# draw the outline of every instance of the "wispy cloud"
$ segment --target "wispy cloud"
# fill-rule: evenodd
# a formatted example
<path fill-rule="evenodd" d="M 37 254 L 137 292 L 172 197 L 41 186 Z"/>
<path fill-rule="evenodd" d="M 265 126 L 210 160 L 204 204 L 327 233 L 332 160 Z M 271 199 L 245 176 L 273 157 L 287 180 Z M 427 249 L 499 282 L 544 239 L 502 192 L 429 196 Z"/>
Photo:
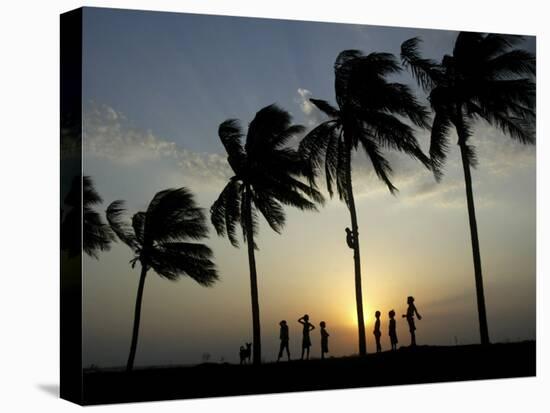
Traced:
<path fill-rule="evenodd" d="M 305 117 L 308 129 L 314 127 L 326 119 L 322 112 L 317 109 L 309 100 L 312 96 L 313 98 L 312 92 L 307 89 L 303 88 L 297 88 L 297 96 L 295 100 L 299 105 L 300 109 Z"/>
<path fill-rule="evenodd" d="M 107 105 L 92 103 L 85 106 L 84 117 L 84 137 L 83 144 L 85 155 L 109 160 L 113 163 L 126 166 L 140 166 L 144 161 L 153 160 L 164 160 L 174 163 L 174 168 L 179 170 L 186 178 L 187 182 L 191 181 L 200 185 L 214 185 L 218 188 L 231 174 L 230 168 L 224 155 L 213 153 L 201 153 L 190 151 L 167 139 L 161 138 L 150 130 L 144 130 L 134 127 L 124 114 Z"/>

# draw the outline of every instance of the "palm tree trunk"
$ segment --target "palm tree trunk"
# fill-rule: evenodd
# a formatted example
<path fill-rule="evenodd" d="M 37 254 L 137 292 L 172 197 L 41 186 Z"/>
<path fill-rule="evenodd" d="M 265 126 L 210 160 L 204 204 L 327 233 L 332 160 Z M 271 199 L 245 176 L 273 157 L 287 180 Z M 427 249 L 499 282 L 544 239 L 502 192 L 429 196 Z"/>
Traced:
<path fill-rule="evenodd" d="M 141 309 L 143 294 L 147 269 L 146 265 L 142 264 L 141 274 L 137 293 L 135 309 L 134 322 L 133 329 L 132 338 L 129 357 L 127 363 L 126 371 L 131 372 L 133 368 L 137 347 L 139 328 L 140 323 Z"/>
<path fill-rule="evenodd" d="M 472 246 L 475 277 L 476 291 L 480 332 L 481 344 L 485 345 L 490 343 L 489 336 L 483 285 L 481 261 L 477 225 L 474 202 L 470 166 L 467 154 L 465 139 L 460 139 L 459 144 L 464 172 L 466 192 Z"/>
<path fill-rule="evenodd" d="M 250 276 L 250 277 L 253 331 L 253 364 L 257 365 L 261 364 L 261 343 L 260 320 L 259 300 L 258 293 L 257 276 L 255 259 L 252 214 L 252 207 L 250 191 L 250 186 L 247 185 L 245 189 L 245 215 L 246 219 L 245 226 L 247 240 Z"/>
<path fill-rule="evenodd" d="M 351 146 L 346 138 L 346 190 L 348 199 L 348 203 L 351 219 L 352 231 L 354 235 L 354 256 L 355 278 L 356 307 L 357 309 L 359 353 L 360 357 L 366 355 L 366 339 L 363 310 L 362 287 L 361 273 L 360 252 L 358 226 L 353 192 L 351 170 Z"/>

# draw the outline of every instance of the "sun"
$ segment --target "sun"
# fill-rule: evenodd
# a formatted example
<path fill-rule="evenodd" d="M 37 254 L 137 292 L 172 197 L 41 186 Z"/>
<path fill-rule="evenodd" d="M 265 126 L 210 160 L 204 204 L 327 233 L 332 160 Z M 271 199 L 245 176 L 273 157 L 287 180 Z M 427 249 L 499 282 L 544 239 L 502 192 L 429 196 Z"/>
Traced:
<path fill-rule="evenodd" d="M 348 325 L 356 327 L 358 322 L 357 319 L 357 310 L 354 302 L 354 304 L 350 306 L 347 312 L 347 323 Z M 369 325 L 373 316 L 369 307 L 365 306 L 363 308 L 364 320 L 365 326 Z"/>

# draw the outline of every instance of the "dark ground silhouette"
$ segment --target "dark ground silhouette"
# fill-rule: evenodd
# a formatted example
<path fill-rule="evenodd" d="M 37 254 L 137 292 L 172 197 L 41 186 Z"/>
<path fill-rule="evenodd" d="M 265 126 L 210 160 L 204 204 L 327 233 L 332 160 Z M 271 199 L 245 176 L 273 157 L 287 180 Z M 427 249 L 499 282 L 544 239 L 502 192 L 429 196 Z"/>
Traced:
<path fill-rule="evenodd" d="M 518 377 L 528 377 L 536 374 L 536 346 L 534 341 L 520 343 L 440 347 L 436 346 L 420 346 L 367 355 L 363 358 L 355 357 L 329 358 L 324 360 L 294 361 L 283 363 L 267 363 L 260 365 L 217 364 L 207 363 L 191 367 L 175 367 L 136 369 L 131 373 L 121 371 L 84 371 L 84 404 L 95 404 L 238 395 L 336 389 L 372 386 L 379 386 Z"/>

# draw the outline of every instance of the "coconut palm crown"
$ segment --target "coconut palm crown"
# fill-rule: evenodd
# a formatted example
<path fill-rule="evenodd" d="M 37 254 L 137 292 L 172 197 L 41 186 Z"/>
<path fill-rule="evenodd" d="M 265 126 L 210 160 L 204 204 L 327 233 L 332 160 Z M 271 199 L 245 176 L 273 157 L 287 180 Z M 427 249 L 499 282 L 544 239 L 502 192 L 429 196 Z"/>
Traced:
<path fill-rule="evenodd" d="M 114 239 L 114 235 L 109 226 L 98 212 L 93 208 L 104 201 L 95 188 L 92 178 L 88 176 L 77 176 L 74 179 L 67 195 L 64 201 L 64 206 L 65 212 L 62 216 L 61 225 L 61 248 L 68 251 L 70 257 L 81 254 L 81 245 L 83 251 L 92 258 L 98 259 L 100 251 L 109 251 L 111 243 Z"/>

